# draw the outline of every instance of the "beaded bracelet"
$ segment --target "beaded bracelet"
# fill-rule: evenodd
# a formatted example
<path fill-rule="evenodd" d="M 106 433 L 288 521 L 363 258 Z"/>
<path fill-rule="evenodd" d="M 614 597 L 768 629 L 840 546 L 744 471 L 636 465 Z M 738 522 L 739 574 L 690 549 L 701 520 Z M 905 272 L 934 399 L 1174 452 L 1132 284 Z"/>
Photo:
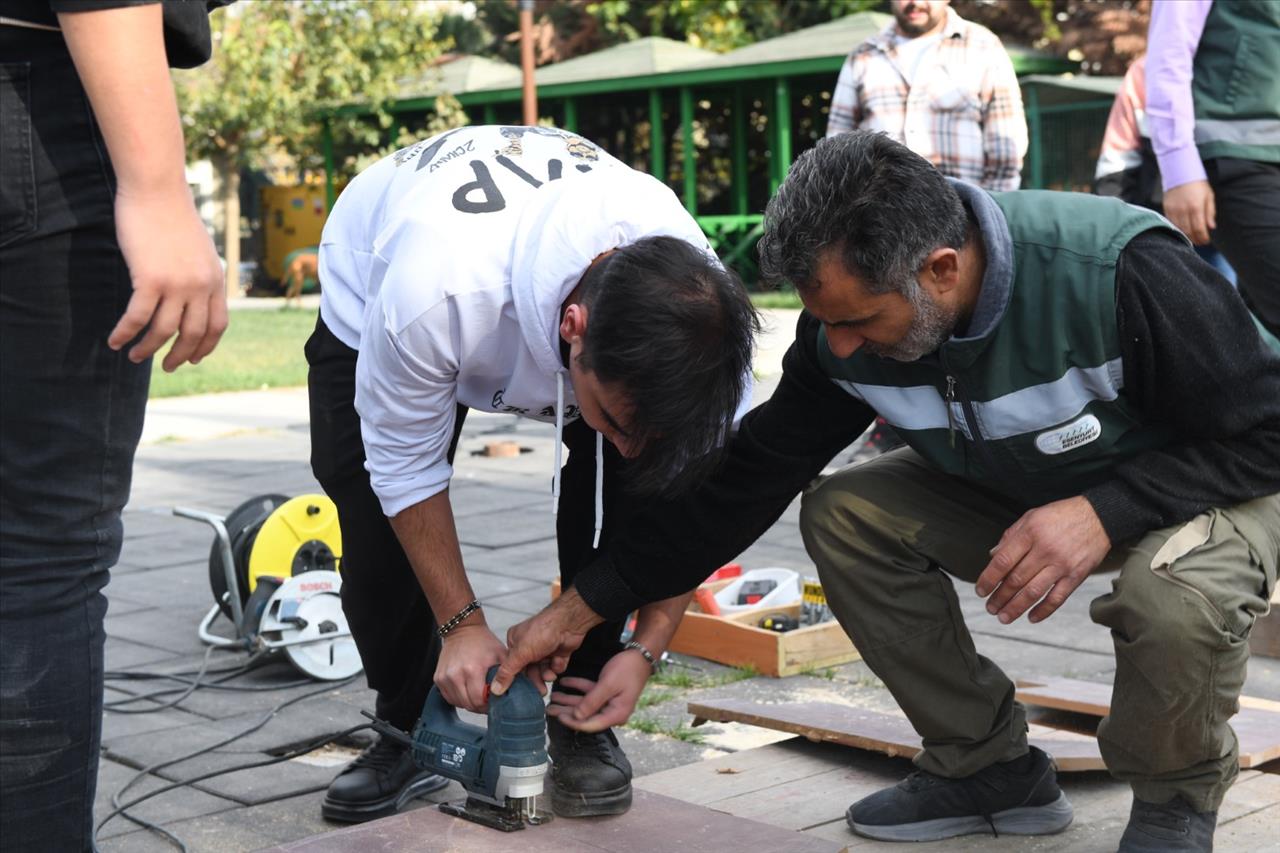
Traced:
<path fill-rule="evenodd" d="M 659 664 L 654 655 L 642 644 L 635 640 L 631 640 L 624 645 L 623 651 L 630 650 L 637 650 L 649 664 L 653 673 L 658 672 Z"/>
<path fill-rule="evenodd" d="M 473 613 L 481 609 L 481 603 L 477 600 L 473 600 L 454 616 L 437 629 L 437 633 L 438 637 L 443 638 L 452 631 L 458 627 L 460 623 Z"/>

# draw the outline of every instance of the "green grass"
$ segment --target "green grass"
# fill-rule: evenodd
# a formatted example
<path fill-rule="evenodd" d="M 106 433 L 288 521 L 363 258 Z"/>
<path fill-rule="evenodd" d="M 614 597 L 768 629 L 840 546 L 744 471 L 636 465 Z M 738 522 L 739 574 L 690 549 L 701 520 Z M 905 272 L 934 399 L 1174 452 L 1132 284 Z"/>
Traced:
<path fill-rule="evenodd" d="M 168 345 L 156 354 L 149 393 L 154 398 L 218 392 L 299 386 L 306 384 L 307 366 L 302 347 L 316 324 L 316 311 L 310 309 L 240 309 L 231 312 L 229 326 L 215 351 L 198 365 L 184 365 L 172 374 L 165 373 L 160 366 Z"/>
<path fill-rule="evenodd" d="M 799 297 L 793 289 L 786 289 L 751 293 L 750 298 L 757 309 L 801 309 L 803 306 Z"/>
<path fill-rule="evenodd" d="M 746 666 L 735 668 L 719 675 L 695 675 L 684 669 L 666 668 L 651 676 L 649 680 L 650 684 L 676 688 L 702 688 L 722 686 L 754 677 L 759 674 L 753 666 Z"/>
<path fill-rule="evenodd" d="M 639 710 L 651 707 L 665 702 L 675 698 L 675 691 L 654 688 L 650 686 L 646 686 L 641 695 L 637 701 L 636 709 Z"/>
<path fill-rule="evenodd" d="M 693 744 L 702 744 L 705 740 L 705 735 L 682 723 L 675 726 L 668 726 L 653 718 L 635 715 L 626 724 L 627 728 L 647 734 L 662 735 Z"/>

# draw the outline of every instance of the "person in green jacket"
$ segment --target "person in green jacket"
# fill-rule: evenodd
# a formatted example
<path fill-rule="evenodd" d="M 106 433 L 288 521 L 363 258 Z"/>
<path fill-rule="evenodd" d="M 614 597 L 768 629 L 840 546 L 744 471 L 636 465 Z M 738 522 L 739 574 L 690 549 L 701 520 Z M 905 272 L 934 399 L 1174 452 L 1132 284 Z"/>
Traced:
<path fill-rule="evenodd" d="M 683 500 L 653 504 L 551 607 L 512 629 L 498 691 L 524 663 L 555 664 L 589 624 L 690 588 L 765 531 L 802 489 L 801 531 L 835 616 L 917 729 L 924 745 L 907 780 L 852 804 L 846 817 L 854 833 L 887 840 L 936 840 L 969 833 L 1038 834 L 1062 831 L 1073 818 L 1049 755 L 1027 744 L 1027 721 L 1009 677 L 974 648 L 952 580 L 985 599 L 986 612 L 1001 623 L 1047 620 L 1094 572 L 1119 571 L 1088 611 L 1114 638 L 1117 672 L 1110 712 L 1097 734 L 1110 773 L 1133 787 L 1133 808 L 1119 848 L 1126 853 L 1211 850 L 1218 805 L 1237 774 L 1237 742 L 1229 724 L 1243 682 L 1251 626 L 1267 610 L 1280 558 L 1280 358 L 1266 346 L 1236 291 L 1161 216 L 1108 198 L 1042 191 L 989 192 L 939 175 L 926 161 L 883 135 L 855 132 L 824 140 L 798 159 L 767 210 L 759 257 L 766 280 L 792 281 L 805 304 L 777 391 L 744 418 L 724 464 L 711 481 Z M 879 413 L 908 446 L 812 481 Z M 590 729 L 611 697 L 596 689 L 578 703 L 573 724 Z"/>

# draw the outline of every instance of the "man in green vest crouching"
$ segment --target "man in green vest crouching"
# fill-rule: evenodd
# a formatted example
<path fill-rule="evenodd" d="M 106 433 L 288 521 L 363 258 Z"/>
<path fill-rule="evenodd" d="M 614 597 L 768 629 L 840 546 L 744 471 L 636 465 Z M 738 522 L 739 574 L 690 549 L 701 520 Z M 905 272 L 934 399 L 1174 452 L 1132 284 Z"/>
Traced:
<path fill-rule="evenodd" d="M 984 598 L 991 620 L 1047 620 L 1093 571 L 1118 570 L 1110 592 L 1091 602 L 1090 616 L 1114 637 L 1116 669 L 1111 711 L 1097 732 L 1111 774 L 1133 786 L 1133 808 L 1119 848 L 1126 853 L 1211 850 L 1217 808 L 1237 773 L 1237 741 L 1229 725 L 1245 675 L 1248 633 L 1274 590 L 1280 547 L 1280 357 L 1266 347 L 1240 297 L 1161 216 L 1112 199 L 1039 191 L 992 193 L 943 177 L 923 159 L 882 135 L 854 132 L 826 139 L 798 159 L 768 209 L 759 258 L 766 278 L 794 282 L 805 305 L 776 393 L 744 418 L 726 463 L 708 484 L 683 500 L 651 507 L 549 609 L 512 629 L 500 686 L 525 662 L 556 661 L 592 623 L 687 590 L 765 531 L 803 488 L 801 531 L 834 612 L 872 670 L 885 682 L 923 740 L 908 779 L 851 805 L 846 818 L 855 833 L 887 840 L 934 840 L 976 832 L 1039 834 L 1061 831 L 1073 818 L 1049 756 L 1028 744 L 1025 713 L 1006 674 L 974 649 L 951 578 Z M 810 483 L 879 413 L 908 446 Z M 584 697 L 569 724 L 587 729 L 607 722 L 609 689 L 602 686 Z"/>

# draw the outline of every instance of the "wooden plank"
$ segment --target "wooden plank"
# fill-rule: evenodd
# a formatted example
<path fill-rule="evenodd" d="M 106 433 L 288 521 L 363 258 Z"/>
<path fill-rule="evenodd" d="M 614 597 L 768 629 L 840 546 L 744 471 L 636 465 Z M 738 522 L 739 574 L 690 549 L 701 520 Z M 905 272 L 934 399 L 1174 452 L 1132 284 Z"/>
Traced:
<path fill-rule="evenodd" d="M 1018 680 L 1016 698 L 1026 704 L 1052 708 L 1100 717 L 1108 715 L 1112 689 L 1110 685 L 1065 678 Z M 1230 720 L 1240 743 L 1240 767 L 1251 768 L 1280 757 L 1280 703 L 1270 700 L 1240 696 L 1241 711 Z"/>
<path fill-rule="evenodd" d="M 554 818 L 550 823 L 513 833 L 504 833 L 444 814 L 434 808 L 424 808 L 274 847 L 263 853 L 347 853 L 358 850 L 376 850 L 380 853 L 546 853 L 651 853 L 656 850 L 686 853 L 720 853 L 724 851 L 781 850 L 797 853 L 836 853 L 845 849 L 843 844 L 810 837 L 742 817 L 733 816 L 637 789 L 631 809 L 625 815 L 580 819 Z"/>
<path fill-rule="evenodd" d="M 1250 635 L 1250 649 L 1252 654 L 1274 658 L 1280 658 L 1280 606 L 1273 602 L 1270 613 L 1256 620 Z M 1279 584 L 1276 590 L 1280 590 Z"/>
<path fill-rule="evenodd" d="M 1018 679 L 1017 684 L 1017 698 L 1026 704 L 1071 711 L 1097 716 L 1104 716 L 1109 713 L 1111 685 L 1068 678 L 1049 677 L 1032 679 Z M 1280 701 L 1244 695 L 1239 697 L 1240 707 L 1280 713 Z"/>
<path fill-rule="evenodd" d="M 814 702 L 763 704 L 738 700 L 710 700 L 690 703 L 687 710 L 699 721 L 739 722 L 797 734 L 814 741 L 842 744 L 894 756 L 911 757 L 921 749 L 921 740 L 906 718 L 839 704 Z M 1052 755 L 1063 772 L 1106 770 L 1096 743 L 1092 737 L 1031 724 L 1028 740 Z"/>

